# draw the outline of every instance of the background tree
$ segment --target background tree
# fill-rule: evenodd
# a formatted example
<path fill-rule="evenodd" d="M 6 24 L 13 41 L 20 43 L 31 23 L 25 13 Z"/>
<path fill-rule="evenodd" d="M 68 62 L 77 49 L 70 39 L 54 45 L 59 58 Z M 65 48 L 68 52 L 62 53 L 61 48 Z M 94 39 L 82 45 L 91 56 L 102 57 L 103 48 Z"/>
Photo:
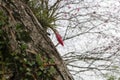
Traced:
<path fill-rule="evenodd" d="M 77 0 L 66 0 L 67 3 L 71 2 L 70 3 L 70 5 L 67 5 L 64 10 L 63 8 L 65 14 L 63 14 L 65 16 L 61 18 L 61 24 L 63 23 L 62 21 L 66 22 L 66 26 L 62 25 L 60 25 L 65 27 L 65 30 L 61 28 L 58 29 L 63 31 L 63 33 L 65 46 L 64 49 L 59 46 L 58 47 L 59 51 L 65 54 L 61 54 L 63 55 L 63 58 L 68 66 L 72 74 L 75 76 L 76 80 L 81 79 L 79 78 L 84 79 L 88 80 L 89 79 L 85 77 L 88 77 L 93 78 L 90 76 L 93 76 L 97 79 L 99 79 L 95 77 L 96 75 L 98 76 L 99 74 L 99 77 L 106 80 L 106 75 L 111 75 L 119 77 L 117 74 L 118 74 L 120 70 L 119 65 L 119 21 L 119 17 L 118 12 L 119 14 L 119 8 L 120 4 L 118 0 L 112 1 L 114 0 L 105 1 L 107 0 L 99 0 L 101 1 L 95 0 L 81 0 L 83 1 Z M 61 11 L 62 14 L 62 11 L 63 10 L 58 10 Z"/>

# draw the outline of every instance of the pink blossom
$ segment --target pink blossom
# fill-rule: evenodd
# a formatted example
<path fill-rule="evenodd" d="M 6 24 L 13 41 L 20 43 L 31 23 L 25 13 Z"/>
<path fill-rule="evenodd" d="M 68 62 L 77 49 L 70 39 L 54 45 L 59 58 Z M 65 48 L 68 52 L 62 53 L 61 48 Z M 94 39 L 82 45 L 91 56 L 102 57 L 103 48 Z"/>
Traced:
<path fill-rule="evenodd" d="M 62 46 L 64 46 L 63 41 L 61 36 L 57 31 L 55 34 L 58 41 Z"/>
<path fill-rule="evenodd" d="M 77 11 L 81 10 L 79 9 L 81 8 L 77 8 Z"/>
<path fill-rule="evenodd" d="M 70 7 L 72 6 L 68 6 L 68 9 L 72 8 Z"/>

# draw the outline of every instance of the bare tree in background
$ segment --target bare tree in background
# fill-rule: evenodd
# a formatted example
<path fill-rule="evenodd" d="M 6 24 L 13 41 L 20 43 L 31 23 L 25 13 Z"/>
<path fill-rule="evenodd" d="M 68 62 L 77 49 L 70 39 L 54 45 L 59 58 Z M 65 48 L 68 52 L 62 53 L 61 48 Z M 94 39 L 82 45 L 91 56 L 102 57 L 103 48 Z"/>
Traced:
<path fill-rule="evenodd" d="M 118 0 L 113 1 L 99 0 L 101 1 L 95 0 L 73 0 L 66 0 L 66 2 L 70 4 L 65 7 L 64 8 L 64 12 L 60 12 L 63 13 L 64 17 L 61 18 L 61 24 L 62 24 L 62 21 L 66 20 L 66 30 L 63 30 L 65 34 L 64 35 L 64 40 L 66 45 L 64 51 L 60 51 L 63 52 L 65 51 L 65 54 L 63 54 L 63 58 L 68 66 L 71 72 L 74 76 L 77 76 L 84 79 L 86 77 L 82 77 L 82 75 L 86 75 L 87 78 L 89 74 L 90 75 L 93 76 L 97 75 L 101 75 L 104 77 L 103 78 L 110 74 L 111 75 L 113 75 L 119 77 L 118 74 L 120 72 L 119 63 L 119 34 L 119 10 L 120 4 Z M 58 45 L 58 49 L 61 50 L 60 48 Z M 63 25 L 61 25 L 61 26 L 65 26 Z"/>

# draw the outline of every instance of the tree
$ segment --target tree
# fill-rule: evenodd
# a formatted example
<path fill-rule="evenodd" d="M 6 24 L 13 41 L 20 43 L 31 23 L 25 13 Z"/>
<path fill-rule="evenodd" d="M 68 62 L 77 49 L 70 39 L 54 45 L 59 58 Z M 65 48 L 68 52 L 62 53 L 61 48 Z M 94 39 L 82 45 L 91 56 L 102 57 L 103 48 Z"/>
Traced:
<path fill-rule="evenodd" d="M 58 20 L 54 23 L 57 23 L 57 26 L 61 26 L 58 28 L 63 27 L 60 29 L 64 38 L 64 43 L 66 44 L 63 51 L 61 51 L 61 48 L 62 47 L 58 46 L 57 47 L 61 52 L 63 56 L 64 61 L 65 61 L 69 68 L 69 69 L 74 76 L 76 76 L 76 75 L 82 78 L 83 77 L 83 73 L 85 74 L 89 73 L 93 75 L 94 74 L 98 75 L 102 75 L 102 77 L 103 79 L 106 74 L 113 74 L 113 73 L 117 75 L 120 71 L 119 64 L 119 10 L 120 2 L 117 0 L 98 0 L 100 1 L 96 0 L 46 0 L 50 3 L 52 2 L 58 4 L 56 9 L 57 9 L 54 15 L 58 16 L 54 19 Z M 48 4 L 51 5 L 53 5 L 52 4 Z M 76 79 L 78 80 L 80 78 Z M 36 0 L 38 1 L 40 0 Z"/>
<path fill-rule="evenodd" d="M 119 56 L 118 58 L 119 52 L 119 38 L 117 35 L 119 31 L 119 27 L 118 21 L 119 23 L 119 17 L 118 15 L 119 11 L 118 6 L 119 8 L 119 1 L 116 0 L 115 2 L 103 0 L 77 0 L 35 0 L 33 1 L 33 3 L 38 12 L 42 8 L 45 10 L 38 14 L 40 15 L 35 15 L 38 16 L 38 20 L 41 21 L 40 19 L 42 19 L 43 22 L 40 23 L 45 26 L 51 26 L 50 24 L 48 25 L 44 25 L 45 20 L 46 21 L 49 22 L 50 17 L 49 18 L 48 15 L 50 16 L 52 14 L 51 21 L 53 20 L 54 26 L 58 26 L 59 29 L 61 26 L 61 30 L 59 30 L 63 33 L 64 43 L 66 44 L 64 48 L 66 48 L 61 52 L 63 56 L 64 61 L 65 61 L 69 68 L 69 69 L 74 76 L 78 75 L 79 76 L 82 78 L 83 77 L 83 73 L 86 74 L 90 72 L 91 75 L 95 74 L 104 76 L 109 73 L 119 73 Z M 45 17 L 47 16 L 47 18 L 41 18 L 40 14 L 46 14 L 44 15 Z M 60 45 L 56 47 L 59 49 L 61 49 Z M 116 35 L 111 33 L 116 33 Z M 73 42 L 73 45 L 71 45 L 72 43 L 70 42 Z M 43 5 L 41 6 L 43 7 L 40 6 L 39 4 Z M 36 4 L 38 4 L 37 6 L 36 8 Z M 86 42 L 85 44 L 82 42 Z M 37 2 L 34 3 L 34 2 L 35 1 Z M 80 78 L 76 79 L 78 80 Z M 87 39 L 89 40 L 84 40 Z M 64 52 L 64 56 L 63 54 Z"/>
<path fill-rule="evenodd" d="M 46 30 L 45 32 L 44 28 L 39 22 L 32 11 L 25 2 L 24 0 L 1 0 L 0 3 L 0 66 L 1 64 L 0 71 L 0 78 L 3 80 L 9 79 L 10 80 L 22 80 L 22 79 L 26 80 L 30 79 L 28 80 L 73 80 L 73 78 L 69 72 L 66 66 L 58 52 L 48 36 Z"/>
<path fill-rule="evenodd" d="M 57 48 L 62 54 L 62 57 L 67 65 L 69 69 L 72 74 L 76 79 L 76 80 L 83 79 L 92 75 L 102 75 L 102 80 L 107 77 L 107 79 L 119 79 L 120 68 L 119 65 L 119 38 L 119 8 L 120 4 L 119 0 L 22 0 L 25 4 L 21 3 L 21 1 L 17 2 L 17 0 L 10 1 L 6 0 L 1 0 L 1 15 L 0 19 L 1 19 L 0 23 L 2 27 L 0 32 L 1 36 L 1 60 L 2 68 L 1 73 L 3 77 L 6 69 L 9 73 L 9 77 L 14 77 L 13 73 L 14 74 L 18 74 L 15 77 L 19 75 L 23 73 L 27 73 L 24 76 L 27 78 L 37 79 L 36 76 L 43 76 L 39 79 L 46 79 L 46 76 L 51 79 L 52 73 L 55 74 L 56 69 L 54 64 L 59 64 L 58 59 L 59 55 L 49 54 L 57 52 L 50 40 L 47 36 L 47 28 L 57 28 L 62 35 L 65 44 L 64 49 L 60 47 L 54 39 L 53 41 Z M 18 63 L 17 67 L 11 68 L 10 66 L 13 65 L 11 62 L 15 62 L 14 66 Z M 12 53 L 9 55 L 2 54 L 4 53 Z M 3 27 L 9 24 L 12 24 L 8 27 Z M 17 68 L 20 64 L 22 67 Z M 26 3 L 29 6 L 30 7 L 26 7 Z M 23 18 L 23 14 L 27 14 Z M 60 69 L 61 66 L 56 66 Z M 23 7 L 19 6 L 20 3 Z M 37 74 L 35 71 L 40 72 Z M 16 72 L 10 72 L 14 70 Z M 7 59 L 9 56 L 10 60 Z M 47 45 L 50 43 L 52 45 Z M 40 24 L 42 25 L 40 28 Z M 54 50 L 52 49 L 50 48 L 54 48 Z M 23 53 L 22 55 L 19 53 Z M 17 72 L 21 72 L 20 74 Z M 86 75 L 85 77 L 82 75 Z M 10 68 L 10 70 L 7 69 Z M 18 8 L 20 9 L 15 9 Z"/>
<path fill-rule="evenodd" d="M 65 34 L 64 41 L 67 46 L 63 47 L 67 49 L 62 50 L 64 51 L 58 50 L 62 53 L 64 52 L 63 58 L 68 66 L 70 68 L 69 69 L 73 75 L 79 77 L 75 80 L 82 78 L 83 79 L 85 79 L 89 74 L 91 79 L 91 76 L 99 75 L 102 76 L 102 80 L 104 79 L 106 74 L 113 74 L 113 73 L 118 76 L 119 72 L 120 74 L 119 59 L 119 10 L 120 2 L 117 0 L 113 1 L 113 0 L 89 0 L 79 0 L 81 2 L 65 7 L 68 9 L 65 9 L 66 13 L 65 18 L 67 15 L 67 18 L 62 19 L 68 21 L 67 28 L 65 31 Z M 77 2 L 78 0 L 66 0 L 69 2 Z M 79 12 L 77 12 L 77 8 L 79 8 Z M 60 49 L 60 46 L 58 46 L 58 49 Z M 82 75 L 86 75 L 85 77 Z M 75 13 L 76 11 L 76 15 Z"/>

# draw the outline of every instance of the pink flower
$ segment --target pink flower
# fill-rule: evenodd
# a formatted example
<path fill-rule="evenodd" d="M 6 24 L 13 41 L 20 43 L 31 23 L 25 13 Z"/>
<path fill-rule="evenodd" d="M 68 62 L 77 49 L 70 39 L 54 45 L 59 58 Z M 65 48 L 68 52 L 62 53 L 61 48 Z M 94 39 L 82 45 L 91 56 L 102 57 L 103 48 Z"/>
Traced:
<path fill-rule="evenodd" d="M 64 16 L 67 17 L 66 13 Z"/>
<path fill-rule="evenodd" d="M 67 13 L 65 12 L 64 11 L 64 16 L 67 17 Z"/>
<path fill-rule="evenodd" d="M 77 8 L 77 11 L 81 10 L 79 9 L 81 8 Z"/>
<path fill-rule="evenodd" d="M 63 41 L 61 35 L 57 32 L 55 32 L 56 37 L 60 45 L 61 44 L 63 46 L 64 46 Z"/>
<path fill-rule="evenodd" d="M 70 7 L 72 6 L 68 6 L 68 9 L 72 8 Z"/>

